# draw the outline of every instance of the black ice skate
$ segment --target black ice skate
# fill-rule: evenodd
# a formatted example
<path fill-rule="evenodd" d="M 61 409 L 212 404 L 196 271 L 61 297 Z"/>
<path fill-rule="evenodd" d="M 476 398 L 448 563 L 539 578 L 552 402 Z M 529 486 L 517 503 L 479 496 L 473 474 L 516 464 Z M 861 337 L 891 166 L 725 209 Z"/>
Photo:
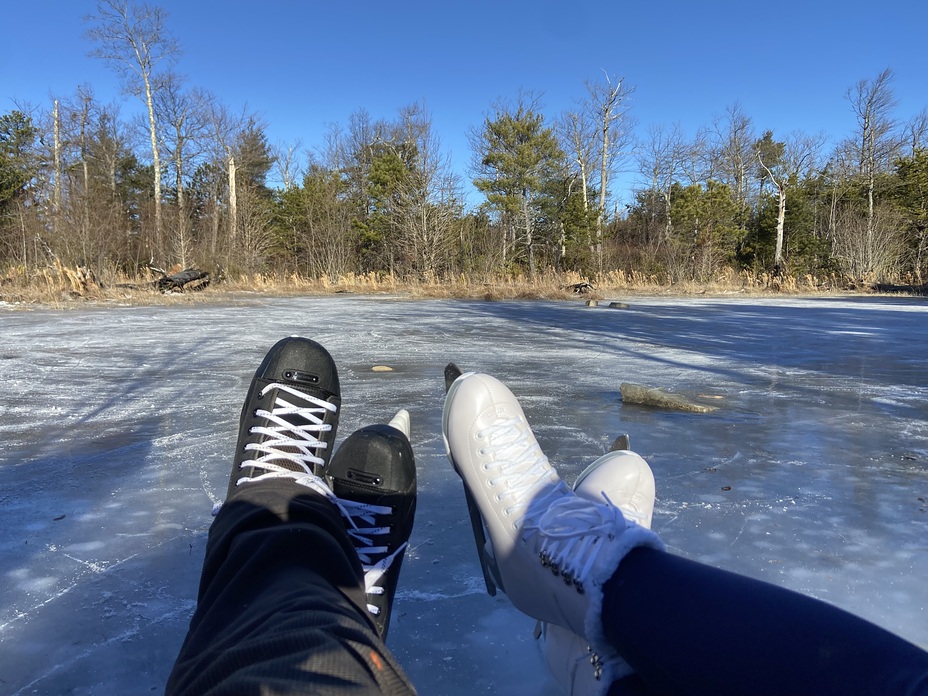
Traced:
<path fill-rule="evenodd" d="M 347 529 L 360 558 L 365 575 L 368 610 L 381 638 L 386 639 L 400 569 L 413 525 L 416 504 L 417 484 L 415 463 L 409 439 L 409 415 L 402 409 L 388 425 L 379 424 L 367 426 L 355 432 L 343 442 L 329 464 L 326 478 L 339 502 L 339 507 L 346 520 Z"/>
<path fill-rule="evenodd" d="M 330 458 L 336 434 L 339 408 L 341 404 L 339 381 L 335 363 L 324 347 L 312 340 L 298 337 L 290 337 L 281 340 L 270 349 L 255 374 L 244 403 L 235 458 L 227 494 L 228 499 L 242 483 L 283 477 L 294 478 L 294 473 L 321 476 Z"/>

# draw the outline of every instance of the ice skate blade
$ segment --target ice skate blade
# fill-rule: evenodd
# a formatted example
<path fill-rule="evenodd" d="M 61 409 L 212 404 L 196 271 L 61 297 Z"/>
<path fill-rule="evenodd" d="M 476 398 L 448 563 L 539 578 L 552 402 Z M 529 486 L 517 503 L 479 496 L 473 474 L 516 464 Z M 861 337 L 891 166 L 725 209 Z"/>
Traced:
<path fill-rule="evenodd" d="M 464 491 L 478 556 L 487 591 L 490 596 L 496 596 L 498 586 L 502 589 L 502 585 L 498 580 L 498 571 L 495 567 L 495 560 L 491 558 L 487 552 L 487 542 L 484 530 L 483 521 L 477 504 L 465 483 Z"/>
<path fill-rule="evenodd" d="M 490 596 L 496 596 L 497 588 L 504 589 L 499 579 L 499 572 L 495 565 L 495 560 L 487 553 L 487 542 L 482 518 L 476 502 L 467 486 L 455 461 L 451 456 L 449 444 L 446 437 L 444 437 L 445 448 L 454 470 L 462 480 L 463 487 L 477 552 L 487 591 Z M 457 365 L 451 362 L 444 369 L 445 390 L 447 395 L 452 391 L 454 383 L 463 373 Z"/>
<path fill-rule="evenodd" d="M 449 362 L 445 368 L 444 371 L 445 393 L 447 394 L 456 379 L 461 376 L 462 372 L 458 366 L 454 362 Z"/>
<path fill-rule="evenodd" d="M 610 447 L 609 451 L 631 450 L 629 434 L 621 434 L 617 436 Z"/>

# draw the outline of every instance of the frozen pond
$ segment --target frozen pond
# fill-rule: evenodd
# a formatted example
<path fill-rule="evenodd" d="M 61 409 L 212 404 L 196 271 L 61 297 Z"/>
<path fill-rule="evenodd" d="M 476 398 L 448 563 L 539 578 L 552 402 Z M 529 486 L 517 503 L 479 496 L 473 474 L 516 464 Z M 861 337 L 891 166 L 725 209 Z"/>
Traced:
<path fill-rule="evenodd" d="M 248 295 L 225 305 L 23 311 L 0 307 L 0 579 L 0 692 L 11 694 L 123 694 L 161 691 L 192 614 L 211 508 L 225 493 L 242 399 L 254 369 L 277 338 L 299 333 L 324 343 L 338 363 L 344 397 L 339 440 L 364 423 L 388 419 L 399 406 L 411 411 L 420 485 L 418 518 L 402 575 L 388 643 L 423 694 L 554 694 L 528 619 L 514 610 L 502 594 L 490 599 L 484 591 L 459 483 L 445 457 L 439 428 L 446 362 L 498 375 L 519 396 L 543 447 L 568 481 L 624 431 L 655 471 L 658 497 L 654 525 L 672 551 L 812 594 L 928 647 L 928 302 L 909 298 L 752 299 L 626 298 L 628 309 L 589 308 L 580 302 L 409 301 L 386 297 L 267 298 Z M 618 385 L 626 381 L 667 388 L 720 406 L 714 414 L 696 415 L 621 404 Z"/>

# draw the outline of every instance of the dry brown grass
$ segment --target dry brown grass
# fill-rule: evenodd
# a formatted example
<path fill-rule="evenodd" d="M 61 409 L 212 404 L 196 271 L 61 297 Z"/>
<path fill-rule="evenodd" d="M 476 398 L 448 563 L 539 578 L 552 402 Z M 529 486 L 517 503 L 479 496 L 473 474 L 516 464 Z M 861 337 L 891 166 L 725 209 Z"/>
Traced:
<path fill-rule="evenodd" d="M 21 306 L 39 305 L 63 308 L 94 304 L 168 305 L 226 301 L 242 293 L 276 296 L 325 295 L 340 293 L 405 295 L 414 298 L 460 298 L 493 300 L 522 299 L 566 300 L 578 297 L 570 286 L 588 281 L 595 289 L 579 297 L 598 300 L 636 294 L 706 295 L 755 294 L 813 294 L 842 292 L 853 286 L 841 276 L 814 277 L 810 275 L 779 277 L 725 269 L 708 283 L 687 282 L 672 284 L 657 276 L 635 272 L 613 271 L 592 277 L 584 277 L 572 272 L 542 271 L 533 279 L 517 274 L 490 277 L 456 276 L 410 280 L 383 273 L 347 274 L 336 277 L 309 278 L 296 274 L 286 275 L 264 274 L 228 277 L 201 292 L 163 294 L 149 285 L 156 278 L 152 275 L 132 279 L 114 273 L 101 284 L 80 268 L 66 268 L 59 264 L 28 273 L 15 267 L 0 279 L 0 302 Z"/>

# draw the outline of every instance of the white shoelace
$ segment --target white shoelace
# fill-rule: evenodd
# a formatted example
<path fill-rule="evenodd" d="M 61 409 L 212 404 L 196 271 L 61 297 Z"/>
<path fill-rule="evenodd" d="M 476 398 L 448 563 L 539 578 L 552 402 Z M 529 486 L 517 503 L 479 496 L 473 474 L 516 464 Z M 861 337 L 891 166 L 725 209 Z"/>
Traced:
<path fill-rule="evenodd" d="M 393 508 L 366 504 L 337 497 L 325 481 L 314 474 L 294 471 L 271 465 L 274 470 L 260 476 L 241 480 L 253 481 L 271 478 L 290 478 L 296 483 L 311 489 L 324 496 L 337 507 L 349 526 L 347 530 L 360 559 L 364 573 L 365 593 L 369 595 L 381 595 L 386 591 L 378 584 L 391 565 L 393 561 L 406 547 L 409 542 L 405 542 L 392 553 L 375 561 L 376 556 L 384 554 L 389 550 L 387 546 L 376 546 L 373 537 L 390 534 L 390 526 L 376 526 L 375 515 L 390 515 Z M 372 615 L 380 614 L 380 608 L 368 603 L 367 608 Z M 367 526 L 360 526 L 359 521 Z M 260 465 L 264 468 L 270 468 L 265 465 Z"/>
<path fill-rule="evenodd" d="M 498 422 L 477 433 L 477 437 L 487 442 L 479 454 L 494 453 L 494 461 L 483 466 L 487 472 L 499 468 L 499 474 L 488 481 L 491 486 L 498 486 L 504 482 L 508 485 L 496 495 L 497 501 L 511 503 L 503 509 L 506 514 L 522 519 L 520 535 L 525 541 L 538 532 L 541 538 L 540 554 L 545 561 L 558 569 L 559 574 L 570 579 L 581 589 L 595 563 L 601 541 L 625 529 L 626 522 L 621 511 L 603 494 L 606 502 L 598 503 L 580 498 L 560 479 L 530 434 L 527 424 L 519 417 Z"/>
<path fill-rule="evenodd" d="M 349 525 L 348 532 L 358 553 L 365 575 L 365 594 L 383 594 L 385 589 L 377 585 L 394 560 L 407 546 L 406 541 L 391 554 L 375 561 L 375 557 L 388 551 L 388 546 L 376 546 L 373 537 L 390 534 L 390 526 L 376 526 L 375 515 L 390 515 L 392 511 L 391 507 L 376 506 L 338 498 L 324 480 L 313 473 L 313 464 L 323 464 L 324 460 L 314 455 L 311 451 L 328 445 L 315 434 L 331 431 L 331 425 L 322 423 L 327 411 L 334 413 L 337 409 L 335 405 L 312 396 L 284 384 L 272 383 L 262 389 L 262 395 L 274 389 L 310 402 L 313 406 L 298 406 L 288 401 L 278 393 L 271 411 L 258 409 L 255 414 L 274 425 L 253 427 L 250 433 L 266 435 L 265 442 L 246 444 L 245 450 L 265 453 L 259 458 L 242 462 L 242 468 L 251 467 L 265 470 L 263 475 L 239 478 L 237 484 L 269 479 L 288 478 L 322 495 L 335 504 Z M 284 418 L 296 415 L 309 422 L 302 425 L 295 425 Z M 299 471 L 273 463 L 276 459 L 296 464 L 300 467 Z M 367 609 L 374 615 L 381 613 L 378 607 L 368 604 Z"/>
<path fill-rule="evenodd" d="M 327 411 L 335 413 L 337 406 L 280 383 L 272 383 L 261 390 L 261 396 L 276 388 L 278 392 L 271 411 L 258 409 L 255 414 L 273 425 L 252 427 L 251 433 L 264 435 L 268 438 L 262 443 L 247 443 L 245 450 L 263 452 L 262 457 L 242 462 L 241 468 L 252 467 L 263 469 L 266 473 L 253 477 L 244 477 L 238 480 L 237 485 L 247 482 L 276 478 L 298 478 L 301 472 L 273 463 L 277 459 L 298 465 L 301 471 L 311 475 L 313 471 L 312 464 L 324 464 L 323 460 L 313 454 L 312 450 L 326 447 L 328 443 L 318 438 L 317 434 L 331 431 L 331 425 L 322 423 Z M 313 406 L 297 406 L 281 396 L 280 392 L 288 393 L 304 401 L 310 402 Z M 308 421 L 302 425 L 291 423 L 286 418 L 296 416 Z"/>
<path fill-rule="evenodd" d="M 540 554 L 565 577 L 570 577 L 579 588 L 584 585 L 595 562 L 603 540 L 612 539 L 626 528 L 627 523 L 620 509 L 613 505 L 605 495 L 606 503 L 593 502 L 571 493 L 551 501 L 552 494 L 533 502 L 532 509 L 538 510 L 538 522 L 528 518 L 522 533 L 538 532 L 541 536 Z"/>
<path fill-rule="evenodd" d="M 382 545 L 378 546 L 374 537 L 388 535 L 392 529 L 388 526 L 377 526 L 375 515 L 388 515 L 393 512 L 391 507 L 371 505 L 344 500 L 339 500 L 339 508 L 350 524 L 348 532 L 352 539 L 362 564 L 365 575 L 365 592 L 369 595 L 381 595 L 386 591 L 378 584 L 395 559 L 406 547 L 409 542 L 405 542 L 390 554 L 375 561 L 376 557 L 387 553 L 389 547 Z M 372 615 L 380 614 L 380 608 L 368 603 L 367 608 Z"/>
<path fill-rule="evenodd" d="M 507 516 L 519 515 L 528 506 L 542 486 L 557 482 L 558 478 L 532 436 L 527 424 L 522 418 L 513 418 L 496 422 L 476 434 L 477 439 L 486 441 L 486 445 L 480 449 L 480 454 L 494 453 L 494 461 L 484 465 L 484 471 L 499 469 L 499 475 L 489 479 L 490 486 L 495 487 L 506 481 L 507 487 L 496 494 L 497 502 L 511 501 L 504 511 Z"/>

